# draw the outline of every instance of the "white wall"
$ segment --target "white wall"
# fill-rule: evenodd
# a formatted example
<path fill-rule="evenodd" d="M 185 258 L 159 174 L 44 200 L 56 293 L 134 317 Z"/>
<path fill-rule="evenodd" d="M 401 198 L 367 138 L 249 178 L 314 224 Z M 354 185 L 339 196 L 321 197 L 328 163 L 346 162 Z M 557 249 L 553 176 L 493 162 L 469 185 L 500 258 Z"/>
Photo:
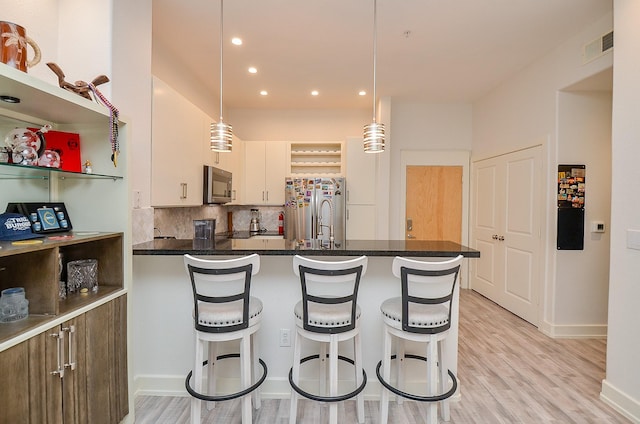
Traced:
<path fill-rule="evenodd" d="M 556 274 L 556 190 L 557 166 L 561 149 L 558 139 L 559 91 L 611 67 L 613 54 L 608 53 L 586 64 L 582 65 L 582 47 L 613 28 L 612 14 L 607 14 L 585 30 L 563 43 L 544 57 L 536 61 L 474 104 L 473 109 L 473 161 L 528 147 L 541 139 L 547 140 L 544 156 L 545 194 L 544 214 L 548 217 L 543 232 L 545 258 L 544 280 L 541 289 L 542 314 L 539 327 L 548 334 L 570 332 L 574 335 L 593 335 L 594 318 L 583 313 L 567 314 L 576 302 L 603 305 L 607 300 L 600 297 L 601 291 L 595 290 L 588 293 L 580 292 L 580 299 L 569 295 L 570 289 L 557 295 L 559 289 L 567 287 L 566 281 L 560 280 Z M 570 152 L 562 156 L 563 161 L 573 161 L 585 157 L 586 153 L 570 153 L 574 145 L 572 141 L 564 151 Z M 580 259 L 572 257 L 560 266 L 580 268 Z M 596 330 L 606 324 L 601 307 Z M 563 311 L 562 324 L 572 324 L 562 327 L 558 325 L 558 311 Z M 596 275 L 602 275 L 608 264 L 602 263 Z M 580 284 L 572 280 L 570 288 Z"/>
<path fill-rule="evenodd" d="M 640 369 L 637 359 L 640 355 L 640 334 L 638 330 L 640 289 L 638 278 L 640 274 L 640 251 L 627 249 L 626 245 L 627 229 L 640 230 L 640 168 L 637 161 L 640 156 L 638 113 L 640 109 L 640 57 L 638 53 L 640 49 L 640 3 L 636 0 L 614 0 L 615 22 L 615 53 L 614 60 L 612 162 L 611 263 L 609 299 L 609 328 L 607 350 L 606 376 L 602 388 L 602 398 L 626 411 L 635 422 L 640 422 Z"/>
<path fill-rule="evenodd" d="M 0 0 L 1 20 L 13 22 L 25 28 L 27 36 L 33 39 L 42 52 L 41 62 L 32 68 L 27 69 L 28 74 L 49 82 L 57 86 L 57 76 L 46 66 L 46 62 L 58 62 L 58 0 L 24 0 L 20 1 L 10 0 Z M 29 60 L 33 57 L 33 50 L 29 46 L 28 53 Z M 73 81 L 81 78 L 77 77 Z"/>
<path fill-rule="evenodd" d="M 226 112 L 227 120 L 232 123 L 234 130 L 242 140 L 247 141 L 255 140 L 260 141 L 341 141 L 352 136 L 362 136 L 364 126 L 371 120 L 370 111 L 366 110 L 321 110 L 317 109 L 301 110 L 269 110 L 247 109 L 233 109 Z"/>
<path fill-rule="evenodd" d="M 563 328 L 563 333 L 572 334 L 572 325 L 576 323 L 582 332 L 590 325 L 593 335 L 606 335 L 607 310 L 609 283 L 609 253 L 611 182 L 611 92 L 560 92 L 558 106 L 558 150 L 557 161 L 561 164 L 586 164 L 585 219 L 584 250 L 557 250 L 555 304 L 557 309 L 553 311 L 553 322 L 556 328 Z M 606 228 L 606 233 L 591 233 L 590 224 L 593 220 L 604 221 Z M 550 217 L 550 222 L 557 222 L 555 217 Z"/>
<path fill-rule="evenodd" d="M 404 186 L 405 173 L 401 163 L 401 152 L 412 150 L 471 150 L 472 140 L 472 109 L 470 104 L 413 103 L 409 102 L 405 103 L 392 101 L 391 114 L 392 129 L 390 133 L 391 142 L 389 152 L 391 159 L 389 179 L 389 229 L 390 239 L 404 239 L 403 225 L 404 221 L 402 204 L 406 194 L 401 192 L 400 188 Z"/>

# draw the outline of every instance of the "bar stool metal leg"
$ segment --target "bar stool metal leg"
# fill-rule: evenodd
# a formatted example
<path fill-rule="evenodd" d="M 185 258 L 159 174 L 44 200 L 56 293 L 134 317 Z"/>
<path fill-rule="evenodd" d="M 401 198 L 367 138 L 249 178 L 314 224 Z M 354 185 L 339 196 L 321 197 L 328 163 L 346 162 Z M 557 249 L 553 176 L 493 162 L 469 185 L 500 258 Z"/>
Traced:
<path fill-rule="evenodd" d="M 448 375 L 447 371 L 448 369 L 447 362 L 445 356 L 447 339 L 445 338 L 438 343 L 439 372 L 440 372 L 439 379 L 439 393 L 444 393 L 448 384 Z M 448 398 L 440 402 L 441 410 L 441 417 L 443 421 L 450 421 L 450 406 Z"/>
<path fill-rule="evenodd" d="M 258 352 L 260 352 L 258 343 L 258 339 L 257 334 L 251 334 L 251 359 L 252 357 L 251 381 L 257 378 L 259 369 Z M 255 391 L 252 392 L 252 400 L 254 409 L 260 409 L 261 405 L 261 390 L 259 386 Z"/>
<path fill-rule="evenodd" d="M 429 396 L 433 396 L 437 394 L 437 390 L 438 384 L 437 385 L 438 374 L 437 370 L 438 352 L 438 343 L 435 337 L 432 336 L 427 344 L 427 392 Z M 429 402 L 427 405 L 427 418 L 426 420 L 427 424 L 438 424 L 437 413 L 438 402 Z"/>
<path fill-rule="evenodd" d="M 195 379 L 194 385 L 195 391 L 202 392 L 202 375 L 203 353 L 203 344 L 202 340 L 196 337 L 195 348 L 195 357 L 193 374 Z M 201 400 L 192 397 L 191 402 L 191 424 L 200 424 L 201 410 Z"/>
<path fill-rule="evenodd" d="M 391 335 L 385 326 L 383 333 L 383 377 L 385 381 L 390 381 L 391 373 Z M 387 424 L 388 418 L 389 390 L 382 389 L 380 404 L 381 416 L 380 424 Z"/>
<path fill-rule="evenodd" d="M 250 351 L 250 335 L 248 334 L 241 339 L 240 343 L 241 377 L 243 389 L 245 389 L 251 386 L 251 363 L 252 363 Z M 251 423 L 251 398 L 250 393 L 242 397 L 242 423 Z"/>
<path fill-rule="evenodd" d="M 290 421 L 289 419 L 290 424 L 295 424 L 297 416 L 297 401 L 299 396 L 297 392 L 293 389 L 291 390 L 290 409 Z M 299 364 L 301 359 L 301 337 L 298 330 L 296 328 L 295 332 L 294 349 L 294 353 L 293 364 Z M 292 369 L 292 379 L 295 384 L 299 386 L 299 367 L 294 366 Z"/>
<path fill-rule="evenodd" d="M 362 384 L 363 380 L 363 370 L 362 351 L 360 334 L 357 334 L 354 338 L 354 348 L 355 370 L 355 374 L 356 386 L 358 387 Z M 357 399 L 357 415 L 359 423 L 364 423 L 364 395 L 358 395 L 356 399 Z"/>
<path fill-rule="evenodd" d="M 337 335 L 333 334 L 329 343 L 329 367 L 330 369 L 329 376 L 330 396 L 334 397 L 338 395 L 338 342 Z M 337 408 L 338 406 L 336 402 L 331 402 L 330 407 L 330 424 L 337 424 Z"/>
<path fill-rule="evenodd" d="M 216 364 L 217 360 L 217 343 L 207 343 L 208 347 L 208 363 L 207 367 L 208 389 L 208 393 L 212 395 L 216 394 L 216 376 L 217 368 Z M 211 401 L 207 403 L 207 410 L 211 410 L 215 408 L 215 402 Z"/>
<path fill-rule="evenodd" d="M 404 340 L 396 337 L 393 341 L 396 345 L 396 356 L 397 378 L 397 386 L 400 390 L 404 390 L 405 370 L 405 345 Z M 398 405 L 402 405 L 404 399 L 401 395 L 396 397 L 396 402 Z"/>

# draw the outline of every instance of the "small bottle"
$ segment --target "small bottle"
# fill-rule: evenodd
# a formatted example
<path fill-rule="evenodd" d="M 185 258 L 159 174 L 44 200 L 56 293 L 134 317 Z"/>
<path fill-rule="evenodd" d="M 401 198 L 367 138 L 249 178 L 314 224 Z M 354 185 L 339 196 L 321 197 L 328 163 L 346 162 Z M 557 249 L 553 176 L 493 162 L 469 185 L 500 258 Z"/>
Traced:
<path fill-rule="evenodd" d="M 88 159 L 85 163 L 85 173 L 90 174 L 92 173 L 92 165 L 90 161 Z"/>

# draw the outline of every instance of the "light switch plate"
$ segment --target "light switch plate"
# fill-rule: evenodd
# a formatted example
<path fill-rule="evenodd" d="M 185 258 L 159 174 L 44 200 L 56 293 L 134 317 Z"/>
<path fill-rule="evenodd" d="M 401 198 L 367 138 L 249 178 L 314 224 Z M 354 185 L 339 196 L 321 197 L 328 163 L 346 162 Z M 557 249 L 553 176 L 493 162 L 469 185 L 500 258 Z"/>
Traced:
<path fill-rule="evenodd" d="M 591 221 L 591 232 L 594 233 L 604 233 L 605 231 L 605 223 L 602 221 Z"/>
<path fill-rule="evenodd" d="M 633 249 L 640 250 L 640 230 L 634 230 L 628 229 L 627 232 L 627 246 L 629 249 Z"/>

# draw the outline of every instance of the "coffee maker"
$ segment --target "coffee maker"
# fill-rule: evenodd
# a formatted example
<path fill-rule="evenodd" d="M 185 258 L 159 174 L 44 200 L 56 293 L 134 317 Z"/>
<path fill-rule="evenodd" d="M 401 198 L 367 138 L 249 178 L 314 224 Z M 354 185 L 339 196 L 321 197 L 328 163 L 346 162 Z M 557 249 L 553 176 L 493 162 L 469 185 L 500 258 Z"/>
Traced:
<path fill-rule="evenodd" d="M 257 209 L 251 209 L 251 213 L 250 230 L 249 228 L 250 233 L 255 234 L 260 232 L 261 230 L 261 214 L 259 210 Z"/>

